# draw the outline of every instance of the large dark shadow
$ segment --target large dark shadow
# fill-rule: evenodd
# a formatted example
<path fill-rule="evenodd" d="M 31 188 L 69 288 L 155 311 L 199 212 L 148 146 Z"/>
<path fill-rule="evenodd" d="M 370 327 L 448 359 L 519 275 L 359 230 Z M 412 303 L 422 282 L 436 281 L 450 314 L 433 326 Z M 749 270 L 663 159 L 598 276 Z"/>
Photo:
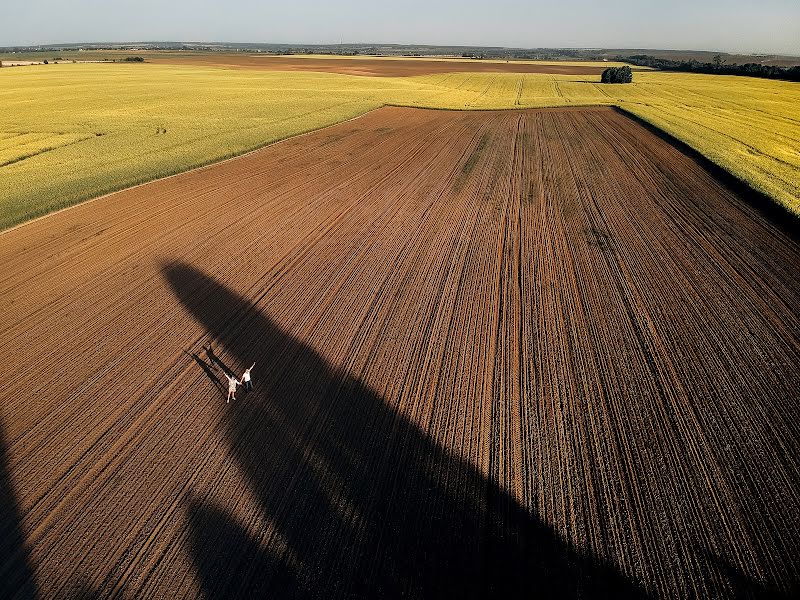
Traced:
<path fill-rule="evenodd" d="M 0 598 L 32 599 L 37 597 L 37 592 L 33 578 L 33 574 L 20 524 L 21 520 L 17 501 L 11 483 L 8 470 L 6 455 L 6 448 L 2 429 L 0 425 Z"/>
<path fill-rule="evenodd" d="M 254 371 L 255 390 L 243 401 L 231 403 L 225 424 L 232 455 L 246 477 L 265 517 L 273 523 L 286 548 L 280 554 L 266 552 L 264 540 L 254 538 L 215 499 L 193 497 L 189 503 L 193 558 L 207 597 L 337 597 L 360 598 L 393 597 L 540 597 L 625 598 L 644 596 L 642 590 L 612 567 L 572 550 L 553 532 L 475 468 L 430 440 L 419 428 L 395 412 L 374 392 L 329 364 L 309 346 L 287 334 L 245 299 L 187 264 L 165 265 L 164 273 L 178 298 L 233 360 L 248 365 L 255 361 L 261 370 Z"/>
<path fill-rule="evenodd" d="M 36 584 L 33 570 L 21 526 L 21 516 L 15 494 L 11 485 L 6 457 L 7 451 L 4 440 L 2 426 L 0 426 L 0 600 L 33 600 L 41 596 Z M 88 583 L 88 579 L 81 575 L 77 580 L 70 582 L 62 592 L 60 597 L 78 600 L 92 600 L 101 597 L 99 592 Z M 39 573 L 40 577 L 46 578 L 48 573 Z"/>

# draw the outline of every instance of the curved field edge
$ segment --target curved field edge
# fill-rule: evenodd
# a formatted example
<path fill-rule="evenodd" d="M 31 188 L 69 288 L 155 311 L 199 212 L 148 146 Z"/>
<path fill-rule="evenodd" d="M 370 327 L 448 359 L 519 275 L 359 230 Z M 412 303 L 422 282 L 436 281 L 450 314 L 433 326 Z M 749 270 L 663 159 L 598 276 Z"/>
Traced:
<path fill-rule="evenodd" d="M 454 73 L 408 78 L 378 78 L 325 74 L 263 73 L 256 75 L 205 69 L 155 66 L 153 87 L 158 93 L 174 92 L 158 85 L 162 76 L 187 79 L 189 86 L 206 86 L 230 94 L 218 103 L 201 107 L 196 122 L 169 113 L 168 96 L 150 98 L 142 105 L 133 97 L 111 124 L 87 117 L 92 126 L 107 125 L 113 129 L 96 140 L 89 136 L 86 146 L 66 152 L 55 151 L 24 166 L 22 174 L 5 169 L 5 189 L 0 179 L 0 230 L 109 193 L 239 156 L 279 141 L 351 119 L 384 105 L 449 110 L 502 110 L 526 108 L 616 106 L 681 141 L 749 187 L 795 215 L 800 214 L 800 196 L 796 187 L 800 170 L 793 160 L 800 147 L 797 121 L 785 107 L 795 89 L 754 79 L 746 88 L 748 103 L 720 100 L 730 82 L 720 76 L 678 76 L 654 72 L 642 77 L 642 86 L 601 86 L 589 78 L 531 74 Z M 113 67 L 106 65 L 81 66 L 85 81 Z M 196 109 L 184 91 L 184 98 L 177 97 L 176 107 L 187 113 Z M 217 119 L 216 111 L 222 112 L 241 109 L 241 123 L 228 115 Z M 125 86 L 124 76 L 137 77 L 143 72 L 115 68 Z M 105 156 L 94 170 L 89 166 L 102 154 L 115 156 L 112 163 Z M 264 106 L 255 107 L 253 95 L 264 94 Z M 158 100 L 167 103 L 163 127 Z M 0 118 L 0 137 L 13 121 L 7 117 L 5 125 Z M 57 118 L 51 129 L 66 129 Z M 95 110 L 109 108 L 101 102 L 90 107 Z M 731 119 L 743 121 L 732 128 Z M 762 95 L 774 103 L 764 105 Z M 120 101 L 120 94 L 109 101 Z"/>

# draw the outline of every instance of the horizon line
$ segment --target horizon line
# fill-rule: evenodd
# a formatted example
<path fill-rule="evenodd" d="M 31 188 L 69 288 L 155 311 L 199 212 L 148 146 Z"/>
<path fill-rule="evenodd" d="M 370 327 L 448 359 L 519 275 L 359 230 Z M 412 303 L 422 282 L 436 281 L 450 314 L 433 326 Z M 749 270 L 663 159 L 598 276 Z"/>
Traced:
<path fill-rule="evenodd" d="M 526 51 L 551 50 L 601 51 L 624 50 L 629 51 L 640 50 L 647 51 L 702 52 L 735 55 L 788 57 L 793 58 L 800 57 L 800 49 L 797 54 L 756 51 L 731 51 L 711 49 L 654 47 L 648 48 L 636 47 L 561 46 L 531 47 L 486 45 L 379 42 L 336 42 L 332 43 L 316 42 L 311 43 L 299 42 L 245 42 L 185 40 L 137 40 L 133 41 L 97 41 L 63 42 L 9 45 L 0 47 L 4 49 L 24 49 L 41 48 L 57 46 L 80 46 L 107 45 L 128 46 L 142 44 L 152 45 L 165 44 L 239 46 L 266 46 L 317 47 L 380 46 L 401 47 L 488 49 Z"/>

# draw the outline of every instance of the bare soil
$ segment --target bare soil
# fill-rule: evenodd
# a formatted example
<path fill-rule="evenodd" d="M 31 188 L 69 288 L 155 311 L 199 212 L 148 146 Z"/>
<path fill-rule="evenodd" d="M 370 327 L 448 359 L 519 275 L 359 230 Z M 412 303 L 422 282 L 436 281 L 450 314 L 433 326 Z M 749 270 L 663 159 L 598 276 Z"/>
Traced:
<path fill-rule="evenodd" d="M 538 595 L 556 597 L 729 597 L 798 591 L 800 567 L 800 243 L 673 146 L 613 109 L 461 112 L 384 108 L 353 121 L 277 144 L 250 155 L 120 192 L 0 234 L 0 359 L 4 376 L 0 401 L 0 597 L 43 597 L 469 597 Z M 239 374 L 254 362 L 254 389 L 225 404 L 223 369 Z"/>

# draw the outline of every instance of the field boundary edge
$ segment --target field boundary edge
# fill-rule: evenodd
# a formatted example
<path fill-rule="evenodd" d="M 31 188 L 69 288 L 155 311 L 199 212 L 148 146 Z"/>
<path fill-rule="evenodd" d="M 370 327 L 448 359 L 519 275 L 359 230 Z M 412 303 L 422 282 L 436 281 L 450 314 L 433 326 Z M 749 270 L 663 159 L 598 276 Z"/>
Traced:
<path fill-rule="evenodd" d="M 669 144 L 704 168 L 727 189 L 743 197 L 747 203 L 766 218 L 796 239 L 800 236 L 800 213 L 796 213 L 781 201 L 758 189 L 748 182 L 710 159 L 687 143 L 617 103 L 591 103 L 534 107 L 494 108 L 456 108 L 424 106 L 387 102 L 344 120 L 268 142 L 240 153 L 209 161 L 190 168 L 139 182 L 132 185 L 118 187 L 98 196 L 85 197 L 56 210 L 42 214 L 0 230 L 0 236 L 11 231 L 63 212 L 107 197 L 117 193 L 207 168 L 241 158 L 289 140 L 308 135 L 349 122 L 386 107 L 461 112 L 479 112 L 547 110 L 565 110 L 592 108 L 605 108 L 613 110 L 634 121 Z"/>
<path fill-rule="evenodd" d="M 100 195 L 85 197 L 67 205 L 12 225 L 4 229 L 0 229 L 0 236 L 6 233 L 46 218 L 107 197 L 120 192 L 133 189 L 160 181 L 170 179 L 188 173 L 205 169 L 250 155 L 269 147 L 300 137 L 310 135 L 360 118 L 385 106 L 381 105 L 353 117 L 317 128 L 305 131 L 268 142 L 240 153 L 236 153 L 223 158 L 211 160 L 187 169 L 145 180 L 129 185 L 110 190 Z"/>
<path fill-rule="evenodd" d="M 768 220 L 796 239 L 800 236 L 800 214 L 794 212 L 788 206 L 755 187 L 745 180 L 715 162 L 685 142 L 642 117 L 617 104 L 598 106 L 608 106 L 620 114 L 634 121 L 664 141 L 689 158 L 695 161 L 718 181 L 728 190 L 740 196 L 753 208 Z"/>

